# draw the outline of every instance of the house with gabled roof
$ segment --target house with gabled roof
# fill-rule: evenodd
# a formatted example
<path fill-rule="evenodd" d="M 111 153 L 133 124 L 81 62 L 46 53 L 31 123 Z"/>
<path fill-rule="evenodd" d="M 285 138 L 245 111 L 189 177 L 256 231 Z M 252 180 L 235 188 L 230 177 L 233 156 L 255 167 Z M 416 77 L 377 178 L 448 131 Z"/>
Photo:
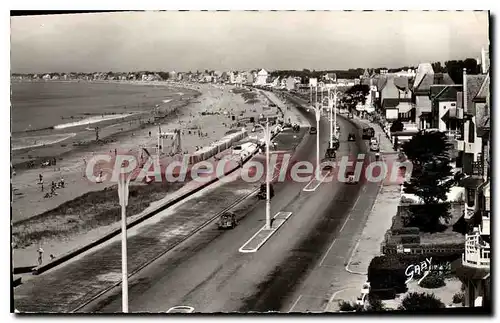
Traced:
<path fill-rule="evenodd" d="M 482 78 L 465 76 L 470 83 L 468 92 L 464 89 L 465 97 L 470 93 L 474 93 L 478 80 L 483 79 L 477 93 L 470 101 L 467 97 L 464 102 L 473 102 L 474 108 L 475 134 L 481 138 L 481 152 L 477 161 L 473 162 L 469 160 L 463 165 L 463 169 L 468 176 L 461 181 L 466 190 L 466 196 L 464 218 L 469 228 L 465 236 L 465 250 L 460 260 L 452 264 L 458 277 L 462 282 L 464 287 L 464 302 L 466 307 L 472 307 L 491 306 L 491 280 L 490 276 L 492 259 L 490 223 L 491 219 L 491 194 L 490 190 L 491 178 L 491 165 L 490 96 L 490 78 L 489 73 L 485 75 L 478 75 Z"/>
<path fill-rule="evenodd" d="M 435 73 L 430 63 L 423 63 L 419 64 L 413 85 L 413 96 L 415 103 L 417 123 L 419 121 L 419 129 L 426 129 L 431 127 L 432 121 L 432 103 L 430 97 L 430 91 L 431 85 L 450 85 L 454 84 L 448 73 Z"/>
<path fill-rule="evenodd" d="M 430 97 L 432 105 L 432 111 L 431 113 L 432 117 L 431 128 L 437 129 L 443 132 L 452 132 L 456 133 L 459 129 L 463 118 L 463 110 L 457 109 L 457 94 L 462 91 L 462 85 L 431 85 L 430 90 Z"/>

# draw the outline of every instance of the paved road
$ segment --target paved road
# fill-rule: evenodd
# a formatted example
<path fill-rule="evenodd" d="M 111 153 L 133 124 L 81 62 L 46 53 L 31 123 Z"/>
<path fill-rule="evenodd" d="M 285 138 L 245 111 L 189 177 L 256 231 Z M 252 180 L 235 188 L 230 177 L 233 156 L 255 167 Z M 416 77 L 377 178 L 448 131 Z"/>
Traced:
<path fill-rule="evenodd" d="M 241 253 L 237 250 L 264 224 L 265 205 L 262 201 L 251 207 L 234 230 L 220 232 L 212 226 L 205 228 L 148 266 L 129 281 L 129 310 L 135 312 L 159 312 L 177 305 L 190 305 L 200 312 L 267 311 L 288 311 L 291 307 L 323 310 L 331 292 L 330 283 L 335 280 L 335 275 L 341 273 L 346 259 L 355 242 L 355 234 L 362 229 L 364 220 L 378 191 L 377 184 L 348 185 L 334 181 L 322 184 L 313 192 L 302 191 L 308 183 L 289 182 L 275 184 L 275 196 L 271 202 L 272 214 L 282 211 L 293 213 L 287 222 L 255 253 Z M 81 311 L 117 312 L 121 310 L 121 288 L 116 288 L 87 306 Z M 351 124 L 339 118 L 341 129 L 341 144 L 338 157 L 367 149 L 362 142 L 347 142 L 347 134 L 355 128 Z M 316 136 L 306 136 L 301 146 L 295 150 L 296 159 L 314 161 Z M 327 120 L 323 120 L 320 127 L 321 150 L 327 149 L 328 141 Z M 314 122 L 312 113 L 305 113 L 307 119 Z M 303 297 L 297 303 L 297 298 L 304 294 L 318 299 Z M 337 239 L 332 248 L 330 243 Z"/>

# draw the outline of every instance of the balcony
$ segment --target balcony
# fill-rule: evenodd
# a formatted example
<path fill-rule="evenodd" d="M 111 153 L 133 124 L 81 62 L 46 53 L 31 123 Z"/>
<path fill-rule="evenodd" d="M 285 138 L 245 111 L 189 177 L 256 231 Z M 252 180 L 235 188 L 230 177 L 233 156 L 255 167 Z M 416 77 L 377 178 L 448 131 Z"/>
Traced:
<path fill-rule="evenodd" d="M 490 211 L 482 211 L 481 214 L 481 223 L 479 227 L 479 230 L 480 234 L 484 236 L 485 235 L 489 236 L 490 234 Z"/>
<path fill-rule="evenodd" d="M 466 235 L 465 252 L 462 257 L 462 263 L 464 266 L 485 269 L 490 269 L 490 245 L 487 243 L 481 240 L 479 230 L 478 228 L 475 228 L 473 234 L 469 235 Z"/>

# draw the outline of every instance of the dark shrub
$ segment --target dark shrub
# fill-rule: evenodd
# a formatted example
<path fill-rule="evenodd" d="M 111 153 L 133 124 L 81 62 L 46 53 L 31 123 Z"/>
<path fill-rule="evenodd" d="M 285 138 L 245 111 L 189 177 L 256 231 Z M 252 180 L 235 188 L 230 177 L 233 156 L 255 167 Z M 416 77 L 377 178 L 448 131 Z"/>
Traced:
<path fill-rule="evenodd" d="M 457 292 L 459 293 L 455 293 L 453 296 L 452 302 L 455 304 L 458 304 L 463 302 L 465 298 L 465 296 L 463 292 Z"/>
<path fill-rule="evenodd" d="M 368 299 L 369 305 L 367 311 L 371 311 L 376 312 L 385 311 L 385 309 L 384 304 L 383 304 L 381 299 L 374 294 L 370 293 Z"/>
<path fill-rule="evenodd" d="M 410 217 L 407 225 L 412 227 L 416 227 L 425 232 L 440 232 L 447 228 L 440 223 L 439 219 L 444 219 L 447 223 L 451 217 L 450 210 L 450 203 L 434 203 L 430 204 L 410 205 Z"/>
<path fill-rule="evenodd" d="M 401 243 L 404 244 L 419 244 L 420 242 L 420 237 L 417 233 L 417 235 L 409 234 L 405 234 L 403 235 L 399 235 Z"/>
<path fill-rule="evenodd" d="M 406 266 L 398 260 L 397 255 L 386 255 L 373 258 L 368 269 L 368 280 L 370 283 L 372 289 L 387 289 L 392 288 L 399 289 L 403 289 L 407 286 L 405 285 L 406 277 L 405 272 Z"/>
<path fill-rule="evenodd" d="M 405 234 L 412 235 L 419 235 L 420 231 L 419 228 L 415 227 L 406 227 L 398 229 L 393 229 L 392 232 L 393 235 L 407 235 Z"/>
<path fill-rule="evenodd" d="M 424 293 L 418 293 L 414 292 L 409 294 L 403 299 L 401 304 L 398 308 L 399 310 L 416 311 L 424 311 L 428 310 L 444 308 L 445 306 L 440 300 L 436 298 L 434 294 Z"/>
<path fill-rule="evenodd" d="M 430 288 L 428 289 L 438 288 L 442 287 L 446 285 L 444 279 L 439 275 L 431 273 L 420 282 L 420 286 L 424 288 Z"/>
<path fill-rule="evenodd" d="M 384 289 L 371 289 L 370 292 L 370 297 L 373 297 L 377 299 L 383 300 L 387 300 L 394 299 L 396 296 L 397 291 L 393 288 L 388 288 Z M 405 289 L 402 291 L 400 292 L 405 292 L 406 290 L 406 286 Z"/>
<path fill-rule="evenodd" d="M 344 301 L 339 301 L 339 307 L 340 311 L 350 312 L 351 311 L 361 311 L 363 308 L 363 306 L 348 302 Z"/>

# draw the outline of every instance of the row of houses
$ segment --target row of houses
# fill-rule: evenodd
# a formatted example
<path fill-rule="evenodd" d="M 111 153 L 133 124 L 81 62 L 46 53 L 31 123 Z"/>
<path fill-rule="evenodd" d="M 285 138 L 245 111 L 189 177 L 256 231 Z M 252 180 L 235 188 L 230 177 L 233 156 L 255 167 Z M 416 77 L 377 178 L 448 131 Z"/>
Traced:
<path fill-rule="evenodd" d="M 434 73 L 431 64 L 425 63 L 419 65 L 414 77 L 385 73 L 377 75 L 363 75 L 361 79 L 363 84 L 370 85 L 371 102 L 385 118 L 389 124 L 397 119 L 404 122 L 408 136 L 421 130 L 434 129 L 447 133 L 454 146 L 455 166 L 465 175 L 460 186 L 464 187 L 465 194 L 462 219 L 467 225 L 464 253 L 456 268 L 457 275 L 465 285 L 465 306 L 472 307 L 491 305 L 491 281 L 490 277 L 491 249 L 490 225 L 491 215 L 490 184 L 491 179 L 490 78 L 489 53 L 483 49 L 481 55 L 481 68 L 479 74 L 468 74 L 464 68 L 461 84 L 455 84 L 447 73 Z"/>

